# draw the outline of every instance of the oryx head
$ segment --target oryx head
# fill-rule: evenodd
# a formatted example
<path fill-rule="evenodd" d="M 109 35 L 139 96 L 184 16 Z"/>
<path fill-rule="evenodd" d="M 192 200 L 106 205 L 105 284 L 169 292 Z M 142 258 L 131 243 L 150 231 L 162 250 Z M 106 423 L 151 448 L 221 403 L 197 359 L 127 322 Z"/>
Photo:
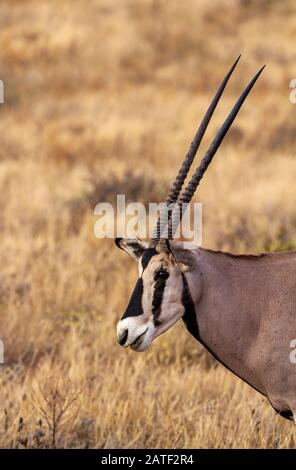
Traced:
<path fill-rule="evenodd" d="M 117 336 L 119 344 L 125 347 L 129 346 L 135 351 L 145 351 L 156 337 L 164 332 L 183 316 L 187 309 L 193 310 L 201 294 L 201 285 L 196 252 L 189 248 L 184 247 L 182 243 L 173 240 L 175 230 L 172 220 L 172 213 L 169 211 L 169 216 L 165 218 L 165 224 L 162 223 L 162 213 L 159 219 L 152 238 L 149 243 L 136 239 L 116 239 L 116 245 L 138 261 L 139 271 L 139 277 L 127 307 L 117 327 Z M 220 129 L 184 191 L 180 194 L 185 180 L 206 129 L 226 85 L 240 57 L 239 57 L 233 65 L 221 84 L 208 109 L 202 121 L 165 202 L 167 208 L 177 204 L 182 219 L 184 205 L 189 204 L 200 181 L 235 118 L 245 99 L 258 78 L 264 67 L 259 70 L 243 92 Z M 194 284 L 194 300 L 192 299 L 188 281 L 189 276 L 195 273 Z"/>
<path fill-rule="evenodd" d="M 189 249 L 183 248 L 182 244 L 167 240 L 161 240 L 154 246 L 141 240 L 125 239 L 117 239 L 115 243 L 138 261 L 139 277 L 125 312 L 118 324 L 117 333 L 119 343 L 123 346 L 128 346 L 137 351 L 145 351 L 150 345 L 152 340 L 164 332 L 185 314 L 184 296 L 189 295 L 188 286 L 184 273 L 194 269 L 195 263 L 195 256 Z"/>

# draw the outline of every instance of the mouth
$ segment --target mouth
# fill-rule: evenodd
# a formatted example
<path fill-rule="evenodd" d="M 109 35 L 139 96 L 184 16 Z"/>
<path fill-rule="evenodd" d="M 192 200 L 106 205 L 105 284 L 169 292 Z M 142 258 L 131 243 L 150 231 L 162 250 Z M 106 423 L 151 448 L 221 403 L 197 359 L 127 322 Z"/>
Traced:
<path fill-rule="evenodd" d="M 144 336 L 148 330 L 148 328 L 140 335 L 139 335 L 133 343 L 131 343 L 130 347 L 132 350 L 136 350 L 140 347 L 142 340 Z"/>

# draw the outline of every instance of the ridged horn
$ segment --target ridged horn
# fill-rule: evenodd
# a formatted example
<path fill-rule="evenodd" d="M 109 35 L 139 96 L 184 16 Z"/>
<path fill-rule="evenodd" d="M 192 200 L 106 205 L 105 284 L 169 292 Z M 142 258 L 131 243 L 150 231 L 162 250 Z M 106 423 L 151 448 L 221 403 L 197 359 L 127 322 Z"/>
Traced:
<path fill-rule="evenodd" d="M 180 222 L 182 218 L 182 204 L 189 204 L 203 176 L 216 153 L 224 138 L 238 113 L 245 100 L 265 67 L 265 64 L 256 74 L 244 90 L 216 135 L 209 148 L 205 154 L 200 164 L 193 175 L 189 183 L 178 200 L 179 212 L 178 218 Z M 169 221 L 169 235 L 172 231 L 172 220 Z"/>
<path fill-rule="evenodd" d="M 174 182 L 165 201 L 165 205 L 169 206 L 177 201 L 185 180 L 187 176 L 203 137 L 213 114 L 224 90 L 237 64 L 241 57 L 241 54 L 236 60 L 221 83 L 206 112 L 184 159 Z M 153 235 L 151 244 L 155 246 L 161 235 L 161 214 Z"/>

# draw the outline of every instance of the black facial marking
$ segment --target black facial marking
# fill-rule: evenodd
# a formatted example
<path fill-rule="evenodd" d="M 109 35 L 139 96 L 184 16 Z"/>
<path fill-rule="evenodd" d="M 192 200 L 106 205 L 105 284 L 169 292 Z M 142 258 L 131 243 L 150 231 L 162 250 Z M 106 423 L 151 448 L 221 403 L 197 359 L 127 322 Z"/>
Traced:
<path fill-rule="evenodd" d="M 142 278 L 139 278 L 133 292 L 128 305 L 122 317 L 122 319 L 132 316 L 137 316 L 143 314 L 142 300 L 143 290 L 143 282 Z"/>
<path fill-rule="evenodd" d="M 187 280 L 183 272 L 182 273 L 183 288 L 182 291 L 182 303 L 184 307 L 184 314 L 182 318 L 189 332 L 197 339 L 199 339 L 199 332 L 196 315 L 194 304 L 192 299 Z"/>
<path fill-rule="evenodd" d="M 138 280 L 130 299 L 129 303 L 121 319 L 123 319 L 132 316 L 138 316 L 143 314 L 142 298 L 143 292 L 143 280 L 141 276 Z M 144 271 L 148 265 L 152 257 L 156 255 L 157 251 L 153 248 L 145 249 L 141 259 L 141 262 L 143 270 Z"/>
<path fill-rule="evenodd" d="M 149 263 L 152 257 L 159 253 L 154 249 L 156 248 L 147 248 L 144 252 L 141 259 L 141 262 L 143 270 L 145 270 Z"/>
<path fill-rule="evenodd" d="M 153 320 L 155 327 L 159 326 L 161 323 L 159 319 L 164 291 L 167 279 L 167 277 L 157 277 L 157 273 L 156 272 L 155 277 L 154 293 L 153 295 L 152 306 Z"/>

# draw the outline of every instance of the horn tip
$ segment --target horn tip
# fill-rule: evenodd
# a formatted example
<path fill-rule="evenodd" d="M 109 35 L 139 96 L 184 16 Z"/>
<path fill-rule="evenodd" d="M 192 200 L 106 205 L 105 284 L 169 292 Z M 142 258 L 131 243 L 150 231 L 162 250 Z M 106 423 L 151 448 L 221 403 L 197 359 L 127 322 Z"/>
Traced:
<path fill-rule="evenodd" d="M 261 74 L 265 68 L 266 66 L 266 64 L 264 64 L 259 70 L 256 74 L 254 78 L 255 78 L 256 81 L 257 79 Z"/>

